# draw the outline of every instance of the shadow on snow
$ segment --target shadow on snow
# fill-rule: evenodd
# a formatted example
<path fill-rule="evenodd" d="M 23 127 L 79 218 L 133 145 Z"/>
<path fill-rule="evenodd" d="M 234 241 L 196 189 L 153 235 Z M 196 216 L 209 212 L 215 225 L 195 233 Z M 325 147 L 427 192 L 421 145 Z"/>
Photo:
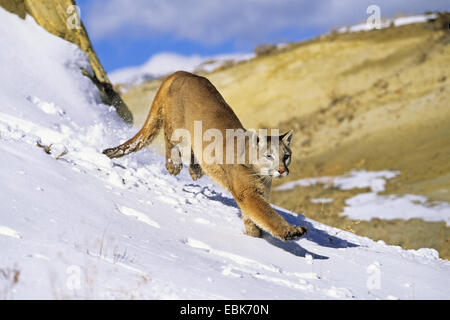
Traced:
<path fill-rule="evenodd" d="M 306 239 L 315 243 L 321 246 L 332 248 L 346 248 L 359 247 L 356 244 L 349 242 L 334 235 L 329 234 L 325 231 L 315 228 L 312 223 L 306 221 L 304 216 L 300 214 L 293 214 L 278 208 L 273 208 L 289 223 L 298 226 L 305 226 L 309 229 L 307 235 L 296 241 L 291 241 L 285 242 L 280 240 L 265 232 L 263 234 L 263 239 L 275 246 L 296 256 L 303 257 L 307 255 L 311 255 L 313 259 L 328 259 L 328 257 L 316 254 L 305 249 L 298 244 L 299 240 L 306 238 Z M 214 201 L 218 201 L 227 206 L 239 209 L 239 208 L 233 197 L 223 196 L 222 194 L 210 189 L 209 188 L 194 184 L 187 184 L 186 186 L 198 187 L 202 190 L 194 193 L 200 193 L 207 198 Z M 241 217 L 240 209 L 237 216 Z"/>

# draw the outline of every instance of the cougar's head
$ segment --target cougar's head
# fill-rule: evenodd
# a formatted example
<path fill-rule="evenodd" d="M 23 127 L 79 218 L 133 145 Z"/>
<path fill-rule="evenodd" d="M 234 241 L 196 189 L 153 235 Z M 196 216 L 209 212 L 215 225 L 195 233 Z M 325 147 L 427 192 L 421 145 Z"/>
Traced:
<path fill-rule="evenodd" d="M 280 178 L 288 175 L 289 171 L 288 167 L 291 162 L 291 152 L 290 145 L 294 131 L 290 130 L 290 131 L 280 136 L 273 136 L 259 137 L 258 141 L 259 157 L 257 162 L 255 165 L 260 174 Z"/>

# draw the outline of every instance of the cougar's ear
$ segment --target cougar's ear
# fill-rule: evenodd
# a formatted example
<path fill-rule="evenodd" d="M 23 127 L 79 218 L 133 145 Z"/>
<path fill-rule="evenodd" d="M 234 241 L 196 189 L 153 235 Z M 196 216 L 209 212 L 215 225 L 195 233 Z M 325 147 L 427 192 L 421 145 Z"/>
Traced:
<path fill-rule="evenodd" d="M 291 130 L 286 133 L 280 136 L 280 140 L 284 142 L 289 146 L 291 142 L 293 134 L 294 133 L 293 130 Z"/>

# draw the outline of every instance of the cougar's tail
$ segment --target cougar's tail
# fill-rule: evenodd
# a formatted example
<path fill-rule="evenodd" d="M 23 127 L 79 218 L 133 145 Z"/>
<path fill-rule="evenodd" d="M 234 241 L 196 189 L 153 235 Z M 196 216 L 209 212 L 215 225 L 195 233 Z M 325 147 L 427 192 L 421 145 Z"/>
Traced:
<path fill-rule="evenodd" d="M 159 91 L 153 102 L 151 109 L 147 118 L 141 130 L 132 138 L 120 145 L 116 147 L 103 150 L 103 154 L 107 155 L 110 158 L 116 158 L 124 156 L 137 151 L 151 143 L 152 141 L 157 135 L 162 125 L 163 120 L 162 118 L 161 95 Z"/>

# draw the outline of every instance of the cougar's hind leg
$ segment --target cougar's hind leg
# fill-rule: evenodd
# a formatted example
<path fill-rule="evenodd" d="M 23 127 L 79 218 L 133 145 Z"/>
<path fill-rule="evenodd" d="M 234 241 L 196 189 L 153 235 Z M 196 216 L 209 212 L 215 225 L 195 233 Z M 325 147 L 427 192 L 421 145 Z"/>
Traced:
<path fill-rule="evenodd" d="M 181 152 L 177 145 L 171 142 L 170 138 L 172 135 L 172 130 L 168 126 L 164 126 L 165 145 L 166 161 L 166 168 L 168 172 L 172 175 L 178 175 L 183 167 L 182 163 Z"/>
<path fill-rule="evenodd" d="M 197 162 L 194 155 L 193 151 L 191 149 L 191 157 L 189 169 L 189 174 L 190 172 L 191 177 L 194 181 L 202 177 L 203 175 L 203 171 L 201 167 Z"/>
<path fill-rule="evenodd" d="M 262 230 L 249 218 L 244 214 L 243 213 L 243 218 L 245 229 L 245 234 L 246 234 L 253 237 L 261 237 L 262 235 Z"/>

